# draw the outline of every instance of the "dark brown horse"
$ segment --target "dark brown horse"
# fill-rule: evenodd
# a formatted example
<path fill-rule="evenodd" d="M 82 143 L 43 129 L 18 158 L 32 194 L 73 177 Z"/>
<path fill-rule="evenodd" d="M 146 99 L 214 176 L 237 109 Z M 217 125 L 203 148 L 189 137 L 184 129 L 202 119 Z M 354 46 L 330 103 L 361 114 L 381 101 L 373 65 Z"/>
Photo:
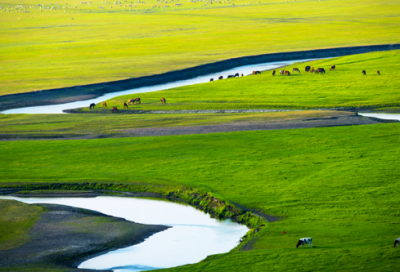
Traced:
<path fill-rule="evenodd" d="M 284 75 L 290 76 L 291 75 L 289 71 L 284 71 L 283 74 Z"/>
<path fill-rule="evenodd" d="M 91 111 L 92 107 L 94 109 L 96 105 L 94 104 L 96 103 L 91 103 L 89 108 Z"/>
<path fill-rule="evenodd" d="M 252 71 L 253 76 L 254 75 L 261 74 L 261 72 L 259 71 Z"/>
<path fill-rule="evenodd" d="M 364 69 L 362 72 L 363 75 L 366 75 L 366 71 Z"/>
<path fill-rule="evenodd" d="M 233 76 L 238 77 L 239 77 L 239 73 L 237 73 Z"/>
<path fill-rule="evenodd" d="M 336 66 L 334 65 L 332 65 L 330 69 L 330 71 L 335 70 Z"/>
<path fill-rule="evenodd" d="M 104 102 L 102 103 L 103 107 L 106 107 L 107 109 L 107 105 L 106 102 Z"/>
<path fill-rule="evenodd" d="M 311 68 L 310 66 L 306 66 L 305 69 L 306 72 L 309 72 Z"/>
<path fill-rule="evenodd" d="M 223 76 L 219 76 L 218 79 L 218 80 L 222 80 L 223 78 Z"/>
<path fill-rule="evenodd" d="M 114 112 L 119 113 L 118 109 L 116 108 L 118 107 L 112 107 L 112 108 L 111 112 L 114 113 Z"/>
<path fill-rule="evenodd" d="M 128 108 L 128 106 L 126 102 L 124 102 L 123 108 Z"/>
<path fill-rule="evenodd" d="M 163 98 L 161 98 L 161 102 L 162 104 L 166 104 L 166 100 L 163 96 Z"/>
<path fill-rule="evenodd" d="M 236 76 L 232 75 L 228 75 L 227 78 L 234 78 Z"/>
<path fill-rule="evenodd" d="M 276 72 L 277 71 L 273 70 L 272 75 L 274 76 Z"/>
<path fill-rule="evenodd" d="M 140 98 L 136 98 L 134 99 L 129 99 L 127 102 L 128 106 L 131 102 L 133 104 L 137 103 L 135 104 L 141 104 L 141 99 Z"/>
<path fill-rule="evenodd" d="M 380 75 L 380 71 L 378 70 L 377 69 L 377 74 Z"/>
<path fill-rule="evenodd" d="M 210 82 L 214 80 L 212 77 L 210 80 Z"/>
<path fill-rule="evenodd" d="M 241 77 L 243 77 L 244 76 L 242 72 Z"/>
<path fill-rule="evenodd" d="M 318 74 L 319 73 L 324 74 L 325 72 L 324 68 L 319 68 L 314 72 Z"/>
<path fill-rule="evenodd" d="M 299 73 L 300 73 L 300 70 L 297 68 L 293 68 L 292 71 L 292 73 L 296 71 Z"/>

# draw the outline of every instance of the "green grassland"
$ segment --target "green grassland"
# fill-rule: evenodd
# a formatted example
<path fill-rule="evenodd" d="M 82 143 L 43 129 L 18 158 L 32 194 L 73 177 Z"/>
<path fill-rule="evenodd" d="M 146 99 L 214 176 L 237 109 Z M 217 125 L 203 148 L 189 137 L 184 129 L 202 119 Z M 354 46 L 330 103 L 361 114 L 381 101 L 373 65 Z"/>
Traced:
<path fill-rule="evenodd" d="M 259 209 L 268 214 L 279 216 L 281 220 L 270 224 L 255 236 L 250 251 L 229 253 L 210 257 L 200 263 L 171 270 L 202 271 L 265 271 L 269 268 L 275 271 L 395 271 L 398 267 L 400 250 L 393 248 L 393 239 L 399 236 L 400 217 L 398 192 L 399 187 L 400 124 L 382 124 L 378 125 L 322 128 L 295 130 L 222 133 L 178 136 L 61 141 L 21 141 L 0 143 L 1 183 L 38 182 L 118 182 L 192 186 L 220 195 L 222 199 L 236 202 L 247 207 Z M 313 237 L 314 248 L 296 249 L 295 245 L 299 237 Z"/>
<path fill-rule="evenodd" d="M 341 112 L 333 111 L 291 111 L 289 112 L 245 113 L 229 114 L 133 114 L 126 115 L 84 114 L 70 114 L 66 115 L 62 114 L 44 114 L 32 115 L 24 114 L 8 115 L 0 114 L 0 139 L 21 138 L 51 138 L 88 137 L 104 137 L 123 136 L 123 131 L 128 129 L 158 127 L 194 126 L 213 125 L 220 125 L 233 123 L 250 122 L 288 122 L 292 121 L 316 118 L 330 118 L 342 114 Z M 346 115 L 349 113 L 342 113 Z"/>
<path fill-rule="evenodd" d="M 304 109 L 321 108 L 358 108 L 400 107 L 400 94 L 399 90 L 400 80 L 397 74 L 400 69 L 400 50 L 393 51 L 368 53 L 301 63 L 296 63 L 288 67 L 282 68 L 291 71 L 294 66 L 302 71 L 293 73 L 289 76 L 279 76 L 279 69 L 276 76 L 272 76 L 271 70 L 258 75 L 253 75 L 244 77 L 227 79 L 171 89 L 163 91 L 121 96 L 106 101 L 109 108 L 103 108 L 100 102 L 94 112 L 110 112 L 110 107 L 115 106 L 122 110 L 123 103 L 131 98 L 140 97 L 143 103 L 132 105 L 128 110 L 196 110 L 219 109 L 257 109 L 280 108 Z M 316 67 L 324 67 L 327 72 L 323 75 L 306 73 L 303 68 L 308 65 Z M 166 98 L 167 104 L 163 105 L 160 101 L 161 96 Z M 328 71 L 332 64 L 336 65 L 336 71 Z M 366 70 L 367 76 L 362 75 L 362 70 Z M 381 75 L 377 75 L 376 70 L 380 70 Z M 90 111 L 87 107 L 81 111 Z"/>
<path fill-rule="evenodd" d="M 287 1 L 268 0 L 252 1 L 248 0 L 214 1 L 181 1 L 182 6 L 175 6 L 179 2 L 149 0 L 145 3 L 128 1 L 117 5 L 113 2 L 95 0 L 90 4 L 84 4 L 76 0 L 65 3 L 58 3 L 48 0 L 0 0 L 0 63 L 2 70 L 0 77 L 0 95 L 109 81 L 155 74 L 185 68 L 235 57 L 280 52 L 347 46 L 395 43 L 400 42 L 398 32 L 400 20 L 398 14 L 400 4 L 399 0 L 378 0 Z M 162 9 L 167 5 L 171 7 Z"/>

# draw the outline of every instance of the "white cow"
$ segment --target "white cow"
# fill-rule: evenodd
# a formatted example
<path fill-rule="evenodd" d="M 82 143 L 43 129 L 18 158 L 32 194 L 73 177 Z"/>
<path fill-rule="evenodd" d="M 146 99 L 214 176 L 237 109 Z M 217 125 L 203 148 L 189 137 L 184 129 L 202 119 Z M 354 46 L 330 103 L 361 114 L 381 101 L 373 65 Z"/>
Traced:
<path fill-rule="evenodd" d="M 400 245 L 400 237 L 398 238 L 396 238 L 394 242 L 394 247 L 396 247 Z"/>
<path fill-rule="evenodd" d="M 310 237 L 306 238 L 300 238 L 296 246 L 297 249 L 301 244 L 301 247 L 303 247 L 307 244 L 309 244 L 309 247 L 312 247 L 313 246 L 312 242 L 312 238 Z"/>

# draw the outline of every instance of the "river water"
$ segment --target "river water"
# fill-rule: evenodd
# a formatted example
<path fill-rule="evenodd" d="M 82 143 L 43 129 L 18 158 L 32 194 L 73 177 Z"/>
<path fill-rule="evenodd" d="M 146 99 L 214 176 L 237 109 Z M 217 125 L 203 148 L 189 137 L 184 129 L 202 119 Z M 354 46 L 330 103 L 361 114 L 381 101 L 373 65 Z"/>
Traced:
<path fill-rule="evenodd" d="M 78 268 L 97 269 L 110 269 L 116 272 L 141 271 L 172 267 L 199 262 L 209 255 L 228 252 L 239 244 L 239 239 L 249 231 L 247 227 L 228 220 L 220 221 L 190 206 L 166 201 L 127 197 L 113 197 L 103 196 L 92 198 L 20 198 L 9 196 L 1 196 L 0 199 L 12 199 L 27 203 L 45 203 L 60 204 L 92 210 L 116 217 L 120 217 L 137 223 L 167 225 L 173 227 L 155 234 L 146 239 L 145 242 L 129 247 L 110 252 L 88 260 L 80 264 Z"/>
<path fill-rule="evenodd" d="M 400 121 L 400 113 L 362 113 L 362 112 L 358 114 L 367 117 L 371 117 L 388 120 L 396 120 Z"/>
<path fill-rule="evenodd" d="M 284 66 L 287 66 L 295 62 L 302 62 L 314 60 L 312 59 L 307 59 L 303 60 L 294 60 L 275 62 L 264 63 L 244 66 L 239 67 L 207 75 L 185 80 L 139 88 L 105 94 L 105 95 L 93 99 L 68 103 L 55 105 L 30 107 L 20 108 L 3 111 L 2 113 L 9 114 L 17 114 L 21 113 L 28 114 L 58 114 L 63 113 L 63 110 L 76 108 L 87 107 L 92 103 L 96 104 L 110 99 L 119 96 L 130 94 L 152 92 L 170 89 L 172 88 L 202 83 L 209 82 L 212 77 L 215 81 L 221 75 L 225 78 L 229 75 L 240 73 L 238 74 L 248 75 L 252 74 L 252 71 L 261 71 L 273 69 Z"/>

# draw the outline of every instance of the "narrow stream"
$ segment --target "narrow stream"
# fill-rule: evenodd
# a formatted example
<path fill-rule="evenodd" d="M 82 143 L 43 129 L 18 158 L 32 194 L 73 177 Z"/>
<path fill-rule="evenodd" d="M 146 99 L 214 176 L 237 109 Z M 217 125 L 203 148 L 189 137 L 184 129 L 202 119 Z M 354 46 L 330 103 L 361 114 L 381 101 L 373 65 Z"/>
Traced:
<path fill-rule="evenodd" d="M 110 99 L 114 97 L 130 94 L 152 92 L 170 89 L 172 88 L 202 83 L 209 82 L 211 77 L 215 80 L 222 75 L 225 80 L 228 75 L 236 74 L 237 73 L 245 75 L 250 75 L 254 70 L 261 71 L 275 69 L 279 67 L 291 65 L 292 63 L 301 61 L 302 62 L 314 60 L 315 59 L 304 59 L 302 60 L 294 60 L 275 62 L 264 63 L 252 65 L 243 66 L 215 73 L 186 80 L 178 81 L 169 83 L 138 88 L 117 92 L 109 93 L 94 99 L 54 105 L 29 107 L 13 109 L 4 111 L 1 113 L 10 114 L 18 114 L 22 113 L 27 114 L 58 114 L 63 113 L 63 110 L 76 108 L 87 107 L 92 103 L 99 103 Z"/>
<path fill-rule="evenodd" d="M 110 252 L 88 260 L 80 264 L 78 268 L 97 269 L 109 269 L 116 272 L 141 271 L 172 267 L 199 262 L 209 255 L 228 252 L 239 244 L 239 239 L 247 233 L 247 227 L 228 220 L 220 221 L 190 206 L 166 201 L 126 197 L 112 197 L 104 196 L 92 198 L 21 198 L 9 196 L 0 196 L 0 199 L 12 199 L 27 203 L 45 203 L 60 204 L 92 210 L 116 217 L 120 217 L 137 223 L 167 225 L 173 227 L 155 234 L 148 238 L 142 243 L 129 247 Z"/>

